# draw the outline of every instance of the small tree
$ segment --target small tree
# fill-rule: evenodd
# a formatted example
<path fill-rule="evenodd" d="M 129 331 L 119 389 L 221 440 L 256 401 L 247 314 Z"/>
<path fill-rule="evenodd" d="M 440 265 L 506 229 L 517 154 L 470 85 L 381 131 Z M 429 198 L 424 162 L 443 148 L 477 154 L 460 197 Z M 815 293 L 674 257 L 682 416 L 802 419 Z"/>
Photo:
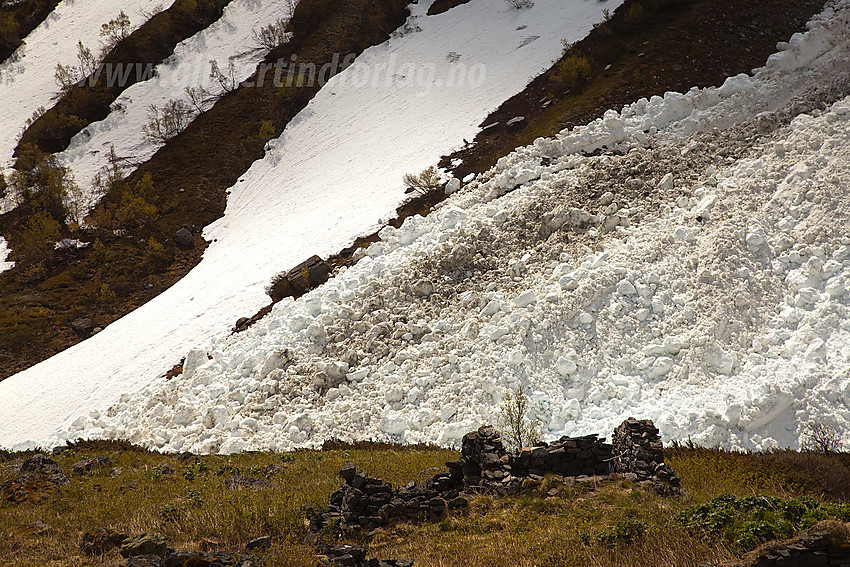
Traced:
<path fill-rule="evenodd" d="M 104 44 L 101 52 L 105 55 L 111 51 L 122 41 L 129 37 L 131 30 L 131 23 L 129 18 L 122 9 L 118 16 L 107 23 L 102 24 L 100 34 L 104 39 Z"/>
<path fill-rule="evenodd" d="M 208 104 L 215 99 L 208 90 L 202 87 L 190 87 L 186 86 L 184 90 L 189 104 L 200 114 L 204 112 Z"/>
<path fill-rule="evenodd" d="M 807 424 L 801 445 L 804 451 L 808 451 L 829 454 L 841 451 L 842 442 L 840 433 L 834 428 L 829 425 L 813 422 Z"/>
<path fill-rule="evenodd" d="M 26 254 L 31 254 L 42 257 L 49 253 L 53 250 L 54 244 L 60 239 L 62 227 L 59 222 L 52 217 L 47 211 L 39 210 L 34 213 L 27 221 L 22 232 L 22 237 Z"/>
<path fill-rule="evenodd" d="M 181 133 L 186 127 L 190 121 L 191 109 L 185 101 L 178 99 L 172 99 L 161 108 L 154 105 L 149 105 L 148 123 L 142 128 L 145 139 L 152 144 L 166 143 Z"/>
<path fill-rule="evenodd" d="M 66 202 L 70 190 L 74 189 L 74 179 L 69 169 L 60 166 L 54 155 L 42 152 L 35 146 L 31 144 L 24 144 L 21 149 L 11 181 L 13 196 L 19 204 L 27 204 L 34 209 L 43 210 L 52 216 L 57 222 L 64 223 L 68 212 Z"/>
<path fill-rule="evenodd" d="M 539 420 L 529 417 L 529 401 L 523 386 L 516 392 L 507 392 L 500 406 L 502 416 L 499 423 L 502 438 L 506 440 L 508 447 L 515 450 L 532 445 L 540 440 L 542 436 L 542 424 Z"/>
<path fill-rule="evenodd" d="M 288 41 L 291 35 L 287 30 L 287 21 L 283 19 L 279 19 L 274 22 L 257 30 L 252 33 L 253 39 L 258 49 L 272 50 L 282 45 Z"/>
<path fill-rule="evenodd" d="M 440 175 L 436 167 L 432 166 L 418 174 L 406 174 L 402 177 L 405 188 L 405 193 L 416 193 L 422 195 L 427 195 L 441 188 L 441 182 Z"/>
<path fill-rule="evenodd" d="M 223 92 L 222 94 L 226 94 L 235 90 L 239 86 L 239 82 L 236 78 L 235 62 L 233 57 L 228 58 L 228 65 L 223 69 L 220 68 L 216 60 L 210 60 L 210 79 L 214 81 L 219 85 Z"/>
<path fill-rule="evenodd" d="M 77 57 L 78 63 L 75 65 L 67 65 L 57 64 L 55 71 L 55 78 L 63 95 L 68 92 L 83 81 L 96 70 L 100 62 L 92 53 L 90 49 L 86 48 L 80 40 L 77 45 Z"/>

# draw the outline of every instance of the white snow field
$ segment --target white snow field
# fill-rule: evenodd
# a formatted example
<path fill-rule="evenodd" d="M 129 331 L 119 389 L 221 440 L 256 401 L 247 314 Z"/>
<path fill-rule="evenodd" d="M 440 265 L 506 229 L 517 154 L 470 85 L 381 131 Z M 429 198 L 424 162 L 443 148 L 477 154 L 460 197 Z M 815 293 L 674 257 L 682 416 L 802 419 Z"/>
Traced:
<path fill-rule="evenodd" d="M 421 170 L 477 132 L 480 122 L 503 101 L 523 89 L 532 78 L 561 54 L 563 39 L 578 41 L 603 17 L 603 8 L 614 9 L 620 2 L 537 0 L 532 8 L 515 10 L 506 2 L 475 0 L 438 16 L 425 16 L 430 1 L 412 5 L 413 15 L 401 34 L 361 55 L 357 63 L 332 79 L 272 145 L 265 159 L 257 162 L 231 190 L 225 216 L 207 228 L 204 236 L 213 241 L 200 264 L 189 275 L 166 292 L 87 341 L 0 383 L 0 445 L 20 447 L 56 443 L 68 435 L 68 426 L 82 415 L 117 402 L 122 393 L 134 393 L 153 383 L 192 347 L 223 338 L 238 317 L 253 313 L 269 301 L 263 290 L 273 276 L 314 254 L 329 255 L 348 245 L 357 236 L 369 232 L 391 215 L 403 199 L 402 174 Z"/>
<path fill-rule="evenodd" d="M 118 16 L 121 9 L 129 16 L 133 30 L 145 22 L 143 15 L 162 2 L 158 0 L 129 0 L 118 5 L 112 0 L 88 0 L 84 3 L 71 0 L 63 0 L 45 20 L 25 38 L 25 45 L 21 46 L 13 57 L 0 64 L 0 106 L 3 110 L 3 118 L 0 122 L 0 171 L 9 166 L 18 137 L 26 122 L 39 107 L 51 108 L 58 97 L 60 89 L 55 80 L 55 71 L 57 64 L 72 65 L 77 63 L 77 44 L 79 40 L 95 54 L 101 49 L 100 25 Z M 0 202 L 0 213 L 12 204 Z"/>
<path fill-rule="evenodd" d="M 279 19 L 288 20 L 290 6 L 296 4 L 287 0 L 234 0 L 225 9 L 222 17 L 207 28 L 176 46 L 173 55 L 156 67 L 154 79 L 137 83 L 124 91 L 113 104 L 114 111 L 104 120 L 90 125 L 73 138 L 67 150 L 57 155 L 59 162 L 70 169 L 84 191 L 86 203 L 78 203 L 87 213 L 101 197 L 93 184 L 94 178 L 101 169 L 107 166 L 111 147 L 126 166 L 123 173 L 129 174 L 135 166 L 148 160 L 163 145 L 147 142 L 140 126 L 149 123 L 149 106 L 162 107 L 171 100 L 179 99 L 189 103 L 185 92 L 186 87 L 202 88 L 217 95 L 222 89 L 210 76 L 210 61 L 214 60 L 225 70 L 231 57 L 234 61 L 235 81 L 240 82 L 248 78 L 268 51 L 255 44 L 253 32 Z M 197 111 L 192 108 L 193 114 L 187 118 L 187 122 L 197 116 Z"/>
<path fill-rule="evenodd" d="M 0 272 L 6 271 L 14 267 L 14 262 L 7 262 L 6 260 L 10 252 L 8 244 L 4 238 L 0 237 Z"/>
<path fill-rule="evenodd" d="M 666 439 L 691 437 L 696 443 L 751 449 L 798 445 L 807 423 L 814 421 L 850 431 L 850 99 L 850 0 L 841 0 L 825 10 L 753 75 L 730 78 L 723 86 L 642 100 L 604 118 L 512 153 L 428 216 L 408 219 L 400 229 L 386 228 L 358 263 L 299 300 L 278 303 L 270 315 L 245 332 L 188 351 L 183 375 L 122 396 L 119 403 L 80 415 L 84 405 L 73 401 L 66 413 L 79 415 L 68 430 L 55 433 L 32 426 L 31 415 L 43 418 L 44 403 L 13 412 L 1 429 L 3 443 L 20 447 L 78 437 L 121 438 L 165 451 L 221 452 L 317 446 L 327 439 L 381 439 L 456 445 L 464 431 L 496 418 L 504 391 L 524 385 L 548 436 L 607 431 L 628 415 L 655 419 Z M 69 395 L 62 381 L 53 379 L 47 400 Z M 616 148 L 623 153 L 583 158 L 580 150 Z M 647 182 L 657 189 L 651 198 L 635 198 Z M 227 217 L 210 231 L 223 241 Z M 96 362 L 106 364 L 117 344 L 100 343 L 113 348 Z M 251 206 L 236 193 L 233 203 Z M 605 192 L 588 197 L 588 186 Z M 29 431 L 42 434 L 23 443 Z M 12 419 L 23 427 L 12 434 Z"/>

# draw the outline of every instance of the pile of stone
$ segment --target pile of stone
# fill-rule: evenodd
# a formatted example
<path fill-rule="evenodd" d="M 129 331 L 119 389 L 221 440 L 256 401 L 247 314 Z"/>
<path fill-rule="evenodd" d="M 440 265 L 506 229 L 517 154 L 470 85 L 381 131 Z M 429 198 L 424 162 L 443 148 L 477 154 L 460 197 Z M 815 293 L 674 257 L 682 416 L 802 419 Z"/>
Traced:
<path fill-rule="evenodd" d="M 680 480 L 675 474 L 672 468 L 664 462 L 664 453 L 659 431 L 650 420 L 640 420 L 629 418 L 614 430 L 612 457 L 611 461 L 613 472 L 619 473 L 628 479 L 638 482 L 649 482 L 662 494 L 675 493 L 680 491 Z"/>
<path fill-rule="evenodd" d="M 319 546 L 319 553 L 323 556 L 322 565 L 326 565 L 330 567 L 413 567 L 414 563 L 411 559 L 391 559 L 382 561 L 375 558 L 366 558 L 366 548 L 357 545 L 342 544 L 334 546 Z"/>
<path fill-rule="evenodd" d="M 462 483 L 457 487 L 445 472 L 422 483 L 411 483 L 396 490 L 388 483 L 357 470 L 354 465 L 348 464 L 343 467 L 339 475 L 345 480 L 339 490 L 332 494 L 328 512 L 311 518 L 310 525 L 312 531 L 318 532 L 331 522 L 337 522 L 342 532 L 348 534 L 364 530 L 369 531 L 388 525 L 395 521 L 409 521 L 438 520 L 446 517 L 449 509 L 465 507 L 470 498 L 461 496 Z"/>

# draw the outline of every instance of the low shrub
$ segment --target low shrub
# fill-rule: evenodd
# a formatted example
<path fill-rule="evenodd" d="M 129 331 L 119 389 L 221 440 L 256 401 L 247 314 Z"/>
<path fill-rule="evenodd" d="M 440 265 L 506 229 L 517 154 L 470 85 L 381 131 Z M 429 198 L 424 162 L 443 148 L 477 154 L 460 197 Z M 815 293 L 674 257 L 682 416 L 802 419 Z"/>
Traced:
<path fill-rule="evenodd" d="M 164 144 L 180 134 L 189 124 L 192 113 L 191 106 L 181 99 L 173 99 L 161 107 L 150 104 L 148 114 L 148 123 L 141 127 L 146 141 L 153 144 Z"/>
<path fill-rule="evenodd" d="M 439 172 L 435 166 L 431 166 L 418 174 L 406 174 L 402 177 L 405 188 L 405 193 L 415 193 L 421 195 L 427 195 L 439 190 L 442 186 Z"/>
<path fill-rule="evenodd" d="M 47 212 L 56 222 L 64 224 L 68 212 L 66 202 L 70 191 L 75 184 L 70 170 L 60 165 L 54 156 L 43 152 L 33 145 L 25 145 L 22 149 L 17 161 L 17 169 L 12 173 L 11 182 L 12 197 L 20 204 L 29 206 L 34 210 Z"/>
<path fill-rule="evenodd" d="M 799 497 L 787 500 L 772 496 L 756 495 L 739 498 L 729 494 L 723 494 L 706 503 L 689 507 L 678 515 L 677 519 L 690 533 L 718 539 L 743 551 L 748 551 L 767 541 L 792 537 L 798 530 L 806 528 L 826 519 L 850 520 L 850 506 L 831 503 L 821 503 L 809 497 Z"/>
<path fill-rule="evenodd" d="M 592 67 L 589 59 L 583 55 L 577 54 L 569 54 L 557 64 L 557 68 L 552 78 L 555 82 L 566 88 L 575 89 L 584 85 L 592 78 Z"/>
<path fill-rule="evenodd" d="M 290 34 L 287 30 L 287 21 L 283 19 L 278 20 L 253 32 L 252 36 L 257 48 L 260 49 L 272 50 L 284 44 L 289 39 Z"/>

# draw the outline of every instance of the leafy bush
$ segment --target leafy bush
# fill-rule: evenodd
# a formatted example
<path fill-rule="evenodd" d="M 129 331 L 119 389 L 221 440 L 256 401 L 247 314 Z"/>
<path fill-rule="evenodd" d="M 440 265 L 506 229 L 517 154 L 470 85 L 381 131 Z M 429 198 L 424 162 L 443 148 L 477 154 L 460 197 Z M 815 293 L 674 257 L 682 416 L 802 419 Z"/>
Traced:
<path fill-rule="evenodd" d="M 647 527 L 646 523 L 642 520 L 629 519 L 620 522 L 610 528 L 599 533 L 596 538 L 601 544 L 609 546 L 624 545 L 631 545 L 640 541 L 644 538 Z"/>
<path fill-rule="evenodd" d="M 711 538 L 717 538 L 744 551 L 752 549 L 766 541 L 791 537 L 799 530 L 809 527 L 822 520 L 832 518 L 847 521 L 850 517 L 850 506 L 830 503 L 821 503 L 809 497 L 802 497 L 786 500 L 775 497 L 760 495 L 737 498 L 729 494 L 723 494 L 704 504 L 689 507 L 678 515 L 678 520 L 693 534 L 702 534 Z"/>

